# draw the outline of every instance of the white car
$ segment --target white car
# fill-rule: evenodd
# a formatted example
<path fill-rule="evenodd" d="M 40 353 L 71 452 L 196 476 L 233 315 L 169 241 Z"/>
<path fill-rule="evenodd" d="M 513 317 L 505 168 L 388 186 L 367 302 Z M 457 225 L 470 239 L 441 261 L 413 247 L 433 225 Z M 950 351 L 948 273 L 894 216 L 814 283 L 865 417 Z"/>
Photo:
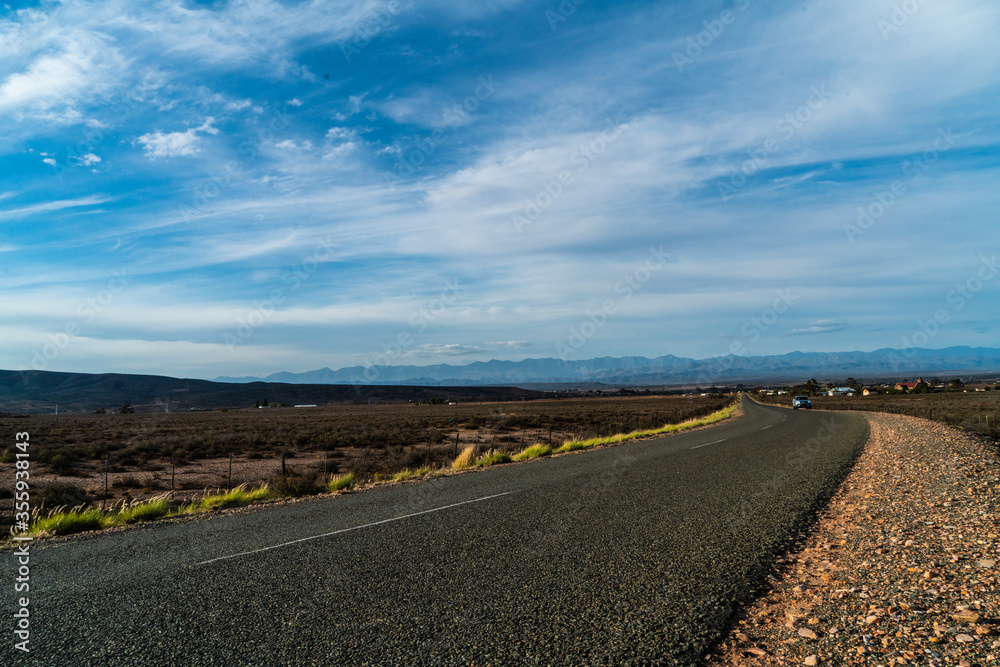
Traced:
<path fill-rule="evenodd" d="M 793 409 L 797 409 L 801 407 L 807 409 L 811 409 L 812 407 L 811 400 L 806 396 L 796 396 L 793 398 L 792 405 Z"/>

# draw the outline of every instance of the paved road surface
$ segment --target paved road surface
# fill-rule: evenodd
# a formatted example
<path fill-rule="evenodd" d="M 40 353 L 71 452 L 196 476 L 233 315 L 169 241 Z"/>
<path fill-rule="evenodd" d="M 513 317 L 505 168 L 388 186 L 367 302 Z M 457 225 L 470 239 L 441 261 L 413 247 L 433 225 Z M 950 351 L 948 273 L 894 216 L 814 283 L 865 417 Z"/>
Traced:
<path fill-rule="evenodd" d="M 0 664 L 91 665 L 685 665 L 694 663 L 725 625 L 737 601 L 749 595 L 775 553 L 834 489 L 863 445 L 868 427 L 860 415 L 798 411 L 763 406 L 744 400 L 746 417 L 720 426 L 639 443 L 392 488 L 45 546 L 36 544 L 31 553 L 31 655 L 16 652 L 10 631 L 0 646 Z M 4 615 L 11 628 L 16 562 L 10 552 L 0 553 Z"/>

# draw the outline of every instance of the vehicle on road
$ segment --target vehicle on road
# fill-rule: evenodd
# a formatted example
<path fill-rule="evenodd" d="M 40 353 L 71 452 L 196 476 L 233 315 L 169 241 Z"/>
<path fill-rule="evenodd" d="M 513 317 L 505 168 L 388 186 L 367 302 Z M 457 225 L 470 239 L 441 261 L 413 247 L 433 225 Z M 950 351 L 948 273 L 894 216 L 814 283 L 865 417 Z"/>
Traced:
<path fill-rule="evenodd" d="M 811 400 L 806 396 L 796 396 L 793 398 L 792 405 L 793 409 L 803 408 L 808 409 L 812 408 Z"/>

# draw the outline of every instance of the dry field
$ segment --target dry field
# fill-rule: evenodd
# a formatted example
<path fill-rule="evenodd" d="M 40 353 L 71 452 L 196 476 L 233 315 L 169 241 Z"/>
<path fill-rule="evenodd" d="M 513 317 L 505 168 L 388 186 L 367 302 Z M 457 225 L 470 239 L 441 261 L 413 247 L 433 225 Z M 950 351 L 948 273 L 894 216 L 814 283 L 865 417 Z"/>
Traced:
<path fill-rule="evenodd" d="M 106 490 L 109 499 L 139 499 L 174 489 L 180 497 L 201 495 L 206 490 L 266 481 L 282 473 L 282 454 L 287 474 L 317 476 L 353 471 L 362 477 L 388 476 L 402 469 L 443 465 L 467 446 L 513 452 L 535 443 L 602 436 L 676 423 L 715 412 L 731 401 L 732 396 L 585 397 L 497 403 L 362 405 L 339 405 L 310 408 L 278 408 L 178 413 L 0 417 L 2 432 L 8 434 L 6 447 L 0 450 L 0 462 L 10 464 L 14 459 L 13 432 L 29 431 L 33 506 L 53 506 L 103 500 Z M 0 498 L 11 499 L 14 475 L 0 477 Z M 0 521 L 10 522 L 11 501 L 0 501 Z"/>

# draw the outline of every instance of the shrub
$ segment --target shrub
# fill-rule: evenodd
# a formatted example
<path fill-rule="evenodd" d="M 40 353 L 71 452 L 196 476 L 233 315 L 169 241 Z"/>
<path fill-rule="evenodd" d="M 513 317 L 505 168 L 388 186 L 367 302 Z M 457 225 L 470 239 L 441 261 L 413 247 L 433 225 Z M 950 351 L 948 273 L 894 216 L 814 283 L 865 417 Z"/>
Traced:
<path fill-rule="evenodd" d="M 302 475 L 286 475 L 275 477 L 271 482 L 270 487 L 277 495 L 285 497 L 299 497 L 319 493 L 321 489 L 313 477 Z"/>
<path fill-rule="evenodd" d="M 32 497 L 33 505 L 40 507 L 54 508 L 62 506 L 74 506 L 89 502 L 89 496 L 86 490 L 71 484 L 54 484 L 49 486 L 36 489 Z"/>
<path fill-rule="evenodd" d="M 60 512 L 54 513 L 47 517 L 37 520 L 32 527 L 32 534 L 44 534 L 63 535 L 101 529 L 109 524 L 107 513 L 97 508 L 76 508 L 68 512 Z"/>
<path fill-rule="evenodd" d="M 268 500 L 272 496 L 270 488 L 266 485 L 250 490 L 245 484 L 223 494 L 210 495 L 185 507 L 182 511 L 189 513 L 218 509 L 222 509 L 227 507 L 240 506 Z"/>
<path fill-rule="evenodd" d="M 489 466 L 499 464 L 508 463 L 512 460 L 510 455 L 506 452 L 493 450 L 476 461 L 476 466 Z"/>
<path fill-rule="evenodd" d="M 573 441 L 565 443 L 554 451 L 557 453 L 563 453 L 586 449 L 591 447 L 596 443 L 593 441 Z"/>
<path fill-rule="evenodd" d="M 344 474 L 333 477 L 326 486 L 330 492 L 336 492 L 348 490 L 354 486 L 355 476 L 353 472 L 349 472 Z"/>
<path fill-rule="evenodd" d="M 169 514 L 172 508 L 169 502 L 165 499 L 161 498 L 132 506 L 124 509 L 114 518 L 116 523 L 121 524 L 130 524 L 143 521 L 152 521 L 163 517 Z"/>
<path fill-rule="evenodd" d="M 522 461 L 539 457 L 546 456 L 552 453 L 552 447 L 544 444 L 536 444 L 522 451 L 513 457 L 513 460 L 518 461 Z"/>
<path fill-rule="evenodd" d="M 65 476 L 77 476 L 78 471 L 74 468 L 74 461 L 72 457 L 62 452 L 54 454 L 50 459 L 49 463 L 52 473 L 56 475 Z"/>
<path fill-rule="evenodd" d="M 115 480 L 111 484 L 112 487 L 128 489 L 140 488 L 145 484 L 134 476 L 130 474 L 129 475 L 125 475 Z"/>

